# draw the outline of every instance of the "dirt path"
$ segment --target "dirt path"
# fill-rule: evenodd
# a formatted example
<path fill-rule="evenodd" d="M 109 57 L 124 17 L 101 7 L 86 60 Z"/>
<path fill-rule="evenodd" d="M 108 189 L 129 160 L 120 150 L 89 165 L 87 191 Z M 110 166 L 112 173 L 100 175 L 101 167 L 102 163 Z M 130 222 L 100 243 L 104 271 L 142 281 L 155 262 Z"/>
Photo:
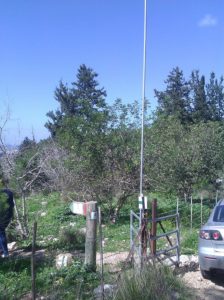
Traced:
<path fill-rule="evenodd" d="M 224 298 L 224 273 L 219 273 L 215 274 L 210 280 L 203 279 L 201 275 L 199 269 L 198 270 L 190 272 L 186 272 L 182 277 L 185 283 L 191 288 L 195 291 L 196 299 L 215 300 L 223 300 Z"/>

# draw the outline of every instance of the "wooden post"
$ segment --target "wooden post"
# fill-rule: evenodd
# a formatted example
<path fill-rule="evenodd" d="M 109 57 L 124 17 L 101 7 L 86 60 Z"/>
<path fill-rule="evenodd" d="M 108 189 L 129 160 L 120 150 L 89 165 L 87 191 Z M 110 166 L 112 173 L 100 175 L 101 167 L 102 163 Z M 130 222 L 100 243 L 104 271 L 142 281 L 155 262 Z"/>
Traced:
<path fill-rule="evenodd" d="M 37 224 L 36 220 L 33 225 L 33 233 L 32 246 L 31 263 L 31 269 L 32 285 L 32 300 L 35 300 L 36 298 L 36 293 L 35 276 L 36 278 L 35 269 L 35 254 L 36 238 Z"/>
<path fill-rule="evenodd" d="M 96 271 L 96 242 L 97 222 L 97 202 L 91 201 L 92 202 L 88 202 L 86 218 L 86 231 L 85 252 L 85 265 L 88 269 L 92 271 Z"/>
<path fill-rule="evenodd" d="M 157 199 L 153 199 L 152 204 L 152 218 L 151 233 L 151 237 L 154 238 L 156 237 L 157 229 L 157 223 L 156 219 L 157 215 Z M 155 256 L 156 254 L 156 239 L 154 239 L 150 241 L 151 252 L 152 256 Z"/>

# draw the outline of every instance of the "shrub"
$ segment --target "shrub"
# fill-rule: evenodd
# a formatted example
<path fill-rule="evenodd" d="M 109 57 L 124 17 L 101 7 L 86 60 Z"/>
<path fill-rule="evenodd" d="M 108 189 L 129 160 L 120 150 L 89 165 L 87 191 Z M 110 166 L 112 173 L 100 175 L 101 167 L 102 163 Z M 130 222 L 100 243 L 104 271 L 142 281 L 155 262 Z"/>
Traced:
<path fill-rule="evenodd" d="M 84 250 L 85 246 L 85 233 L 81 231 L 76 228 L 70 226 L 62 229 L 59 235 L 58 247 L 67 250 Z"/>
<path fill-rule="evenodd" d="M 130 270 L 123 275 L 120 281 L 119 287 L 117 292 L 113 300 L 127 300 L 125 299 L 133 300 L 140 299 L 149 300 L 169 300 L 177 298 L 180 299 L 190 299 L 190 293 L 184 285 L 172 272 L 168 267 L 147 265 L 142 271 L 136 272 L 136 270 Z"/>

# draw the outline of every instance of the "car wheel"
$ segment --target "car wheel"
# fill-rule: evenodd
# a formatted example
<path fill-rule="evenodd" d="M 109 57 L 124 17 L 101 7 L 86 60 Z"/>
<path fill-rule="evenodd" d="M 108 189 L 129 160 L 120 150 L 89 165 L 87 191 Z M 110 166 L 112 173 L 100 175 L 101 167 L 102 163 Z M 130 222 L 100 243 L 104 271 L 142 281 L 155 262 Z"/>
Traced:
<path fill-rule="evenodd" d="M 210 279 L 211 277 L 211 272 L 209 271 L 204 270 L 200 269 L 202 277 L 205 279 Z"/>

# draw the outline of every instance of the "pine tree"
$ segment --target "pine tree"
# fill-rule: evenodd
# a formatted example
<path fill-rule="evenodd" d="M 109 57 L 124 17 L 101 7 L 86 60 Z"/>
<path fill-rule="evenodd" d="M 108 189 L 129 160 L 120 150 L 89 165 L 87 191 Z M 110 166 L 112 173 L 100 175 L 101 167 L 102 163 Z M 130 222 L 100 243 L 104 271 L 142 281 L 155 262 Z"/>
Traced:
<path fill-rule="evenodd" d="M 219 81 L 216 79 L 215 74 L 213 71 L 210 75 L 210 80 L 208 84 L 206 86 L 206 93 L 208 98 L 208 102 L 210 115 L 211 120 L 216 121 L 220 121 L 223 119 L 224 115 L 224 94 L 223 77 L 221 77 Z"/>
<path fill-rule="evenodd" d="M 84 123 L 89 124 L 89 122 L 93 122 L 99 127 L 103 125 L 103 122 L 106 116 L 106 102 L 105 104 L 106 91 L 102 88 L 98 88 L 98 83 L 96 79 L 98 75 L 92 69 L 87 67 L 84 64 L 79 67 L 77 75 L 77 81 L 72 83 L 72 87 L 68 89 L 67 85 L 65 85 L 61 81 L 55 91 L 55 100 L 59 103 L 60 107 L 55 113 L 52 111 L 48 112 L 47 115 L 50 119 L 45 125 L 50 132 L 53 137 L 59 132 L 68 121 L 69 117 L 83 125 L 78 127 L 80 128 L 83 127 Z M 96 124 L 100 122 L 102 124 Z"/>
<path fill-rule="evenodd" d="M 205 89 L 205 77 L 203 76 L 199 77 L 199 71 L 193 71 L 191 75 L 191 82 L 192 98 L 193 114 L 192 112 L 193 119 L 195 123 L 200 122 L 206 122 L 210 120 L 211 118 L 209 111 L 209 107 L 208 104 Z"/>
<path fill-rule="evenodd" d="M 190 89 L 188 82 L 186 82 L 183 76 L 183 72 L 177 67 L 172 70 L 168 76 L 167 80 L 165 81 L 166 85 L 166 90 L 162 92 L 155 90 L 155 95 L 158 100 L 158 113 L 167 116 L 175 116 L 183 123 L 189 122 L 191 118 L 191 114 L 190 101 L 189 97 Z"/>

